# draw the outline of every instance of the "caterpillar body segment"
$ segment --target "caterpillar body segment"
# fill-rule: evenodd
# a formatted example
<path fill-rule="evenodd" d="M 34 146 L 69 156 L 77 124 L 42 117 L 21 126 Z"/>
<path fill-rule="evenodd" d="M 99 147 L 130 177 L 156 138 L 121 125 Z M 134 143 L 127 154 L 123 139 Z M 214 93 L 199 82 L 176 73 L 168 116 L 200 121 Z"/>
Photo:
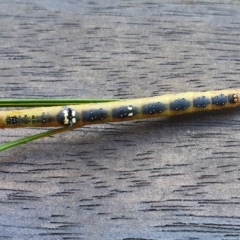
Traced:
<path fill-rule="evenodd" d="M 128 121 L 138 119 L 154 118 L 164 116 L 170 116 L 180 114 L 189 113 L 240 106 L 240 89 L 229 89 L 231 90 L 226 90 L 203 92 L 190 92 L 174 94 L 170 94 L 154 97 L 118 101 L 114 102 L 87 104 L 65 106 L 47 107 L 6 111 L 0 111 L 0 128 L 5 128 L 9 127 L 13 128 L 20 127 L 53 127 L 68 126 L 81 127 L 85 125 L 112 122 Z"/>
<path fill-rule="evenodd" d="M 4 111 L 0 111 L 0 128 L 4 128 L 8 127 L 12 128 L 21 127 L 49 127 L 53 126 L 58 125 L 58 123 L 56 117 L 59 112 L 63 110 L 62 106 L 56 106 L 58 107 L 53 107 L 47 108 L 49 107 L 38 108 L 26 109 L 18 110 Z"/>

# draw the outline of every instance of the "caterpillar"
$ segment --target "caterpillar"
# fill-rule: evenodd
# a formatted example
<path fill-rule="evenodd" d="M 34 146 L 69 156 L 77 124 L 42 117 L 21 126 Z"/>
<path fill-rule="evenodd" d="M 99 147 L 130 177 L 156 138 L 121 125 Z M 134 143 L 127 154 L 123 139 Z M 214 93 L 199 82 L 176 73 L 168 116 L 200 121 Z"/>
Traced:
<path fill-rule="evenodd" d="M 67 126 L 77 128 L 85 125 L 112 122 L 128 121 L 132 120 L 141 119 L 154 118 L 164 116 L 170 116 L 179 114 L 192 113 L 202 111 L 206 111 L 240 106 L 240 89 L 228 89 L 230 90 L 225 90 L 202 92 L 190 92 L 174 94 L 169 94 L 160 96 L 144 98 L 124 100 L 114 102 L 98 103 L 94 103 L 79 105 L 44 107 L 40 107 L 28 109 L 4 111 L 0 111 L 0 128 L 34 127 L 56 127 Z"/>

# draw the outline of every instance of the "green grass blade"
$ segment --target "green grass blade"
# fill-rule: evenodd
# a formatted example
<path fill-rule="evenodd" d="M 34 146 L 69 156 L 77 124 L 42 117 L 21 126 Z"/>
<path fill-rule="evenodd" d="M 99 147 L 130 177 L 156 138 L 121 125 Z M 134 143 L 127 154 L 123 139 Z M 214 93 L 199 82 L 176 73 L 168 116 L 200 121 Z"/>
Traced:
<path fill-rule="evenodd" d="M 0 99 L 0 107 L 32 107 L 51 106 L 55 106 L 74 105 L 78 104 L 97 103 L 110 102 L 119 101 L 119 99 Z"/>
<path fill-rule="evenodd" d="M 63 128 L 60 128 L 52 130 L 38 134 L 30 136 L 25 137 L 11 142 L 9 143 L 5 143 L 0 145 L 0 152 L 5 150 L 19 145 L 24 144 L 31 141 L 45 137 L 59 133 L 67 131 L 74 129 L 74 127 L 67 127 Z"/>

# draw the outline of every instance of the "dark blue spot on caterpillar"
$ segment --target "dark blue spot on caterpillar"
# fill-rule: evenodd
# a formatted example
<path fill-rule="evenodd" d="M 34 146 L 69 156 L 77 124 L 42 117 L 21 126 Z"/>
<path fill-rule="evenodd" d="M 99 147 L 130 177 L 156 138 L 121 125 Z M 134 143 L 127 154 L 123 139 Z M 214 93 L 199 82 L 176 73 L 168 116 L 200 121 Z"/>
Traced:
<path fill-rule="evenodd" d="M 30 123 L 30 116 L 29 118 L 26 114 L 25 116 L 24 114 L 23 121 L 25 124 L 26 125 Z"/>
<path fill-rule="evenodd" d="M 137 113 L 137 108 L 136 108 L 131 105 L 127 106 L 123 106 L 116 108 L 112 110 L 112 114 L 113 118 L 123 118 L 132 117 L 136 115 Z"/>
<path fill-rule="evenodd" d="M 7 117 L 6 119 L 6 123 L 9 125 L 20 125 L 21 123 L 25 123 L 26 125 L 30 123 L 30 118 L 26 115 L 23 116 L 25 117 L 17 116 Z"/>
<path fill-rule="evenodd" d="M 228 97 L 223 95 L 224 94 L 220 94 L 220 95 L 212 97 L 212 104 L 215 105 L 221 105 L 219 106 L 223 105 L 222 106 L 226 104 L 228 100 Z"/>
<path fill-rule="evenodd" d="M 36 123 L 36 119 L 35 121 L 36 118 L 33 114 L 32 116 L 32 122 L 33 124 Z"/>
<path fill-rule="evenodd" d="M 200 96 L 202 97 L 198 97 L 193 100 L 193 107 L 201 108 L 205 108 L 206 106 L 210 104 L 210 99 L 205 97 L 206 96 Z"/>
<path fill-rule="evenodd" d="M 157 114 L 155 113 L 159 114 L 163 112 L 166 108 L 164 104 L 161 104 L 160 102 L 157 102 L 153 103 L 149 103 L 145 105 L 142 106 L 142 113 L 145 114 Z"/>
<path fill-rule="evenodd" d="M 101 108 L 99 109 L 93 109 L 87 110 L 82 112 L 82 121 L 100 121 L 106 119 L 108 115 L 107 116 L 107 111 L 106 111 Z"/>
<path fill-rule="evenodd" d="M 190 106 L 190 102 L 188 101 L 184 98 L 179 98 L 181 99 L 176 99 L 176 100 L 170 103 L 170 110 L 179 111 L 185 110 Z"/>
<path fill-rule="evenodd" d="M 12 117 L 8 117 L 6 118 L 6 122 L 8 125 L 11 124 L 16 125 L 20 122 L 19 117 L 14 116 Z"/>

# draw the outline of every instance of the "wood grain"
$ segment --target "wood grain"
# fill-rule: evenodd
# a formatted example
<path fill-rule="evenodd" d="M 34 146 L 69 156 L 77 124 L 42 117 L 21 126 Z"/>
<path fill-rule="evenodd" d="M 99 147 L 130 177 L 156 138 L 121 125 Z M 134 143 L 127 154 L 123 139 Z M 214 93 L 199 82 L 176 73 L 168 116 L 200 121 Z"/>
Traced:
<path fill-rule="evenodd" d="M 240 120 L 239 110 L 221 111 L 145 121 L 91 126 L 40 140 L 0 153 L 0 239 L 6 239 L 211 239 L 231 240 L 240 238 L 239 188 Z M 188 91 L 199 91 L 240 87 L 239 65 L 240 61 L 240 7 L 238 1 L 146 1 L 140 0 L 120 1 L 30 0 L 0 0 L 0 98 L 75 98 L 122 98 L 145 97 L 168 93 Z M 35 129 L 1 130 L 1 143 L 39 132 Z"/>

